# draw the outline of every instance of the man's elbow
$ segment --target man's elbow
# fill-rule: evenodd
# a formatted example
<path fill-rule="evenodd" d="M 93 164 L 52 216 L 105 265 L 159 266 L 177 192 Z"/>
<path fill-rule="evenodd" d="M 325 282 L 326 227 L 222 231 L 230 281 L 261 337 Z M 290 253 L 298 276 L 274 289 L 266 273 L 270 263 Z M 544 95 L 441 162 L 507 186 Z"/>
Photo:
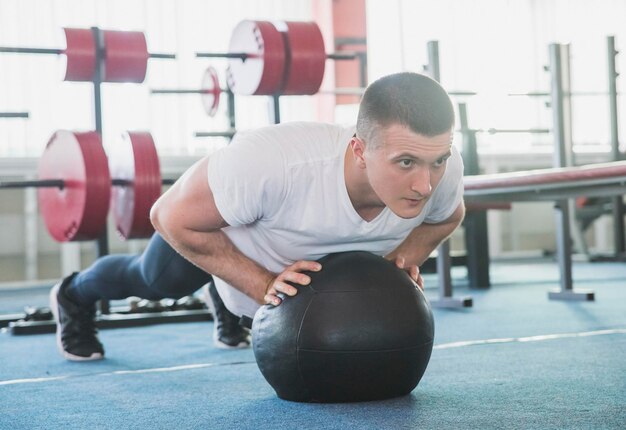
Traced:
<path fill-rule="evenodd" d="M 152 206 L 149 214 L 151 223 L 156 231 L 164 235 L 167 224 L 168 226 L 167 217 L 167 211 L 165 206 L 163 203 L 163 196 L 160 197 Z"/>
<path fill-rule="evenodd" d="M 451 225 L 453 230 L 460 226 L 464 219 L 465 215 L 465 207 L 464 202 L 461 202 L 454 211 L 444 222 L 446 224 Z"/>
<path fill-rule="evenodd" d="M 465 205 L 463 201 L 462 200 L 455 212 L 457 224 L 457 226 L 461 224 L 465 217 L 466 212 Z"/>

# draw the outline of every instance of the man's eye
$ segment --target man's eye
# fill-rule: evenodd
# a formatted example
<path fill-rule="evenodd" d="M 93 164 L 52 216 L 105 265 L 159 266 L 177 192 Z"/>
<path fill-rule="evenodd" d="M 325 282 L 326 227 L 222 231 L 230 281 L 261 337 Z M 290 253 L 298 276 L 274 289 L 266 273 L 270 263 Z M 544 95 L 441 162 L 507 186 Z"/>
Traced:
<path fill-rule="evenodd" d="M 399 162 L 402 167 L 408 167 L 412 166 L 413 162 L 412 160 L 408 159 L 402 159 L 404 160 L 400 160 Z"/>
<path fill-rule="evenodd" d="M 436 167 L 440 167 L 444 165 L 448 158 L 448 156 L 444 156 L 435 161 L 434 166 Z"/>

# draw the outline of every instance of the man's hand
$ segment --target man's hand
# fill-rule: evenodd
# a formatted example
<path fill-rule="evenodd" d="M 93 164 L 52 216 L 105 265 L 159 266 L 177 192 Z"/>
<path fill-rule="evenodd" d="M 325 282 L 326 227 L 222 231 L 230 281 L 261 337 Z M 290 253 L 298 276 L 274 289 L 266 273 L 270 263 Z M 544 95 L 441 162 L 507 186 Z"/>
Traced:
<path fill-rule="evenodd" d="M 404 257 L 399 256 L 395 258 L 395 263 L 397 267 L 407 272 L 410 277 L 418 286 L 423 292 L 424 288 L 424 282 L 417 265 L 406 265 Z"/>
<path fill-rule="evenodd" d="M 316 272 L 321 270 L 321 264 L 314 261 L 301 260 L 294 263 L 286 268 L 279 274 L 270 279 L 265 289 L 264 302 L 276 306 L 282 303 L 281 295 L 293 296 L 297 294 L 297 288 L 287 283 L 290 282 L 301 285 L 308 285 L 311 280 L 309 276 L 302 273 L 304 271 L 312 271 Z"/>

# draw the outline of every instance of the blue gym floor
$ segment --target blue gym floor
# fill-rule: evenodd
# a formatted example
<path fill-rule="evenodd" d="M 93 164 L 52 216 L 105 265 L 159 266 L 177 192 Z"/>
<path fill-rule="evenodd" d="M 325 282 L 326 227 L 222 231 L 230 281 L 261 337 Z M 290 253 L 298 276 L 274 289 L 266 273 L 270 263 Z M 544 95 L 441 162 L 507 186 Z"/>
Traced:
<path fill-rule="evenodd" d="M 279 400 L 258 370 L 251 350 L 227 351 L 215 349 L 211 341 L 212 323 L 187 323 L 100 331 L 108 358 L 101 362 L 69 363 L 57 354 L 54 335 L 13 336 L 7 333 L 0 333 L 0 429 L 12 429 L 302 429 L 626 429 L 626 263 L 574 263 L 575 288 L 595 290 L 596 302 L 563 302 L 547 300 L 547 291 L 558 286 L 558 274 L 555 262 L 545 261 L 530 263 L 493 263 L 491 274 L 494 285 L 489 291 L 469 291 L 463 288 L 463 269 L 454 269 L 455 295 L 472 294 L 475 307 L 463 310 L 434 310 L 436 326 L 435 346 L 428 369 L 418 387 L 407 397 L 384 401 L 349 404 L 299 404 Z M 19 311 L 15 299 L 25 300 L 21 294 L 0 291 L 0 313 Z M 436 276 L 427 275 L 427 296 L 436 296 Z M 30 304 L 46 304 L 45 291 L 33 291 Z"/>

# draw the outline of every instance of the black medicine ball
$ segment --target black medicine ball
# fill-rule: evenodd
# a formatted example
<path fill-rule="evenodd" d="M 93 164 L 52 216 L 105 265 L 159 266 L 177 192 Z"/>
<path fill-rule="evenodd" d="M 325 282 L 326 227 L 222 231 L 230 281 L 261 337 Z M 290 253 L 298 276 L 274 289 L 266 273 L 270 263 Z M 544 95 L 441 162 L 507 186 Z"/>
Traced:
<path fill-rule="evenodd" d="M 408 394 L 416 387 L 426 369 L 432 350 L 434 334 L 434 322 L 430 307 L 424 295 L 405 272 L 397 268 L 394 263 L 367 252 L 346 252 L 328 255 L 318 261 L 322 264 L 321 272 L 306 272 L 312 278 L 309 286 L 298 286 L 297 296 L 285 298 L 278 307 L 263 305 L 255 315 L 252 330 L 254 352 L 260 371 L 281 399 L 304 402 L 352 402 L 384 399 Z"/>

